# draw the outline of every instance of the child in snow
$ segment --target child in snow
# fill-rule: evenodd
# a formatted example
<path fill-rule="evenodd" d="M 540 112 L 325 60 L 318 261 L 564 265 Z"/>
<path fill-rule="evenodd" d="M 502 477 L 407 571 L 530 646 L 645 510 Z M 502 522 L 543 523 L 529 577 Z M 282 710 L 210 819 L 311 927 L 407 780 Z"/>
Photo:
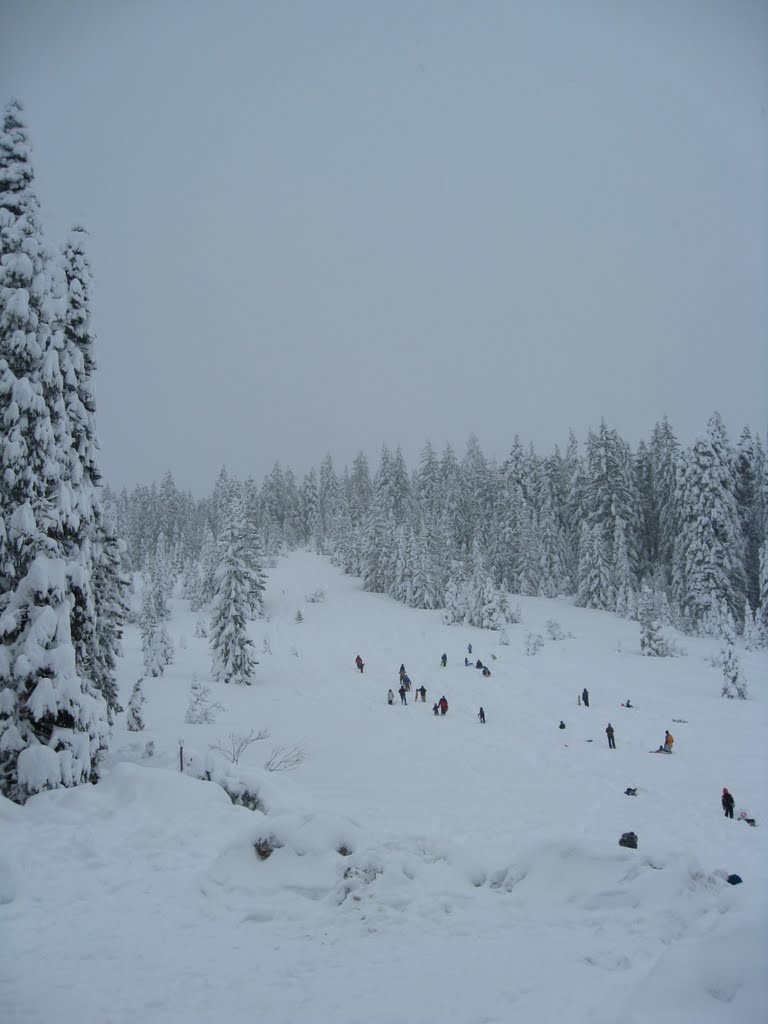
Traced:
<path fill-rule="evenodd" d="M 407 704 L 406 695 L 406 689 L 404 684 L 401 684 L 398 692 L 399 692 L 402 704 L 405 705 Z"/>
<path fill-rule="evenodd" d="M 566 728 L 565 723 L 561 720 L 559 724 L 559 729 L 563 730 Z"/>
<path fill-rule="evenodd" d="M 447 654 L 443 653 L 441 657 L 441 667 L 446 667 L 447 665 Z"/>
<path fill-rule="evenodd" d="M 668 753 L 672 753 L 672 748 L 674 741 L 673 737 L 667 729 L 665 732 L 665 739 L 663 747 L 664 752 Z"/>
<path fill-rule="evenodd" d="M 391 688 L 388 690 L 387 697 L 387 701 L 389 705 L 393 705 L 394 701 L 394 694 Z"/>
<path fill-rule="evenodd" d="M 481 706 L 479 710 L 478 717 L 481 724 L 485 724 L 486 719 L 485 717 L 485 713 L 483 707 Z"/>
<path fill-rule="evenodd" d="M 408 675 L 404 674 L 401 680 L 401 684 L 405 687 L 406 692 L 411 692 L 411 681 Z"/>
<path fill-rule="evenodd" d="M 756 819 L 749 816 L 747 811 L 741 810 L 738 816 L 738 819 L 745 822 L 752 827 L 756 827 Z"/>
<path fill-rule="evenodd" d="M 363 673 L 364 667 L 364 663 L 360 655 L 358 654 L 355 659 L 355 663 L 361 674 Z"/>
<path fill-rule="evenodd" d="M 482 675 L 485 677 L 490 677 L 491 675 L 490 669 L 486 666 L 483 666 L 482 671 Z"/>
<path fill-rule="evenodd" d="M 468 658 L 465 655 L 464 662 L 465 667 L 471 667 L 471 664 Z"/>
<path fill-rule="evenodd" d="M 723 788 L 721 802 L 726 817 L 733 819 L 734 813 L 734 804 L 735 802 L 733 797 L 729 792 L 727 788 Z"/>
<path fill-rule="evenodd" d="M 437 702 L 433 704 L 433 714 L 437 717 L 440 713 L 440 709 L 438 704 Z"/>
<path fill-rule="evenodd" d="M 475 664 L 475 668 L 477 669 L 481 669 L 484 667 L 482 661 L 478 659 Z"/>
<path fill-rule="evenodd" d="M 470 642 L 467 646 L 468 654 L 472 655 L 472 645 Z"/>
<path fill-rule="evenodd" d="M 426 695 L 426 689 L 423 685 L 417 690 L 417 694 L 420 694 L 422 703 L 425 703 Z"/>

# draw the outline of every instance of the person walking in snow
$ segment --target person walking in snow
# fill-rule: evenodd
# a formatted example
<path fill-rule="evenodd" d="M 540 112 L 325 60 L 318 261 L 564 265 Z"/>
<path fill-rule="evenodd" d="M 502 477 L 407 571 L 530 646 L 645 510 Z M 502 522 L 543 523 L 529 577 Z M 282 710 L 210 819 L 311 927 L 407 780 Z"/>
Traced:
<path fill-rule="evenodd" d="M 481 724 L 485 724 L 486 721 L 485 714 L 483 707 L 481 705 L 478 715 L 479 720 Z"/>
<path fill-rule="evenodd" d="M 355 663 L 361 674 L 363 673 L 364 667 L 364 663 L 360 655 L 358 654 L 355 659 Z"/>
<path fill-rule="evenodd" d="M 447 665 L 447 654 L 443 653 L 441 657 L 441 667 L 446 667 Z"/>
<path fill-rule="evenodd" d="M 735 802 L 733 797 L 729 792 L 727 788 L 723 788 L 721 802 L 726 817 L 733 819 L 734 815 L 734 806 Z"/>
<path fill-rule="evenodd" d="M 608 738 L 609 746 L 610 749 L 616 749 L 615 741 L 614 736 L 614 730 L 610 722 L 609 722 L 607 727 L 605 731 Z"/>
<path fill-rule="evenodd" d="M 448 710 L 448 704 L 447 700 L 443 694 L 439 702 L 440 714 L 444 716 Z"/>
<path fill-rule="evenodd" d="M 406 675 L 406 670 L 404 664 L 401 664 L 399 671 L 399 681 L 402 683 Z"/>
<path fill-rule="evenodd" d="M 472 653 L 472 644 L 470 643 L 468 643 L 467 648 L 468 654 L 471 655 Z"/>
<path fill-rule="evenodd" d="M 406 694 L 406 689 L 404 685 L 405 684 L 401 684 L 399 691 L 402 705 L 407 705 Z"/>
<path fill-rule="evenodd" d="M 387 697 L 387 701 L 389 705 L 393 705 L 394 701 L 394 694 L 391 688 L 388 690 Z"/>
<path fill-rule="evenodd" d="M 410 692 L 412 684 L 410 678 L 407 673 L 401 678 L 401 683 L 405 688 L 406 692 Z"/>
<path fill-rule="evenodd" d="M 417 694 L 420 694 L 422 703 L 425 703 L 426 695 L 427 692 L 425 687 L 423 685 L 417 690 Z"/>
<path fill-rule="evenodd" d="M 438 704 L 437 702 L 433 704 L 433 714 L 437 717 L 440 713 L 440 709 Z"/>
<path fill-rule="evenodd" d="M 584 706 L 589 707 L 589 694 L 586 686 L 583 690 L 581 695 Z"/>

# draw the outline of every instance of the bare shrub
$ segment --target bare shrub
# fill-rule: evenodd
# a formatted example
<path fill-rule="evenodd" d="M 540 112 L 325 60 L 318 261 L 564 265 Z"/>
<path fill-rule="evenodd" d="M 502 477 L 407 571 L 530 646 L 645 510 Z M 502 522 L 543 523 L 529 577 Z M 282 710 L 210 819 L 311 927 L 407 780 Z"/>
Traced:
<path fill-rule="evenodd" d="M 309 594 L 305 595 L 306 602 L 311 604 L 318 603 L 322 603 L 325 601 L 326 593 L 321 587 Z"/>
<path fill-rule="evenodd" d="M 280 772 L 293 770 L 303 764 L 306 755 L 304 750 L 299 746 L 295 746 L 291 748 L 284 746 L 276 746 L 272 751 L 269 758 L 264 765 L 265 770 L 272 772 Z"/>
<path fill-rule="evenodd" d="M 238 764 L 240 758 L 247 748 L 257 741 L 267 739 L 270 735 L 268 729 L 262 729 L 257 732 L 251 730 L 247 736 L 230 733 L 226 742 L 220 740 L 215 744 L 210 744 L 209 748 L 222 754 L 233 764 Z"/>

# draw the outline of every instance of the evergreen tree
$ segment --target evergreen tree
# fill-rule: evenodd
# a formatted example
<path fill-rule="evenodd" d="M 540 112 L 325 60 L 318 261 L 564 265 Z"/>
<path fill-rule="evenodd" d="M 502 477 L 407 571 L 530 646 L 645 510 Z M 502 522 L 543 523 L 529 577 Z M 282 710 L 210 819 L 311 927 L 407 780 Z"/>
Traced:
<path fill-rule="evenodd" d="M 129 699 L 126 724 L 128 731 L 136 732 L 143 731 L 145 727 L 142 708 L 145 703 L 145 698 L 142 687 L 143 681 L 141 677 L 133 686 L 130 699 Z"/>
<path fill-rule="evenodd" d="M 657 657 L 663 655 L 664 645 L 657 618 L 653 594 L 649 586 L 643 585 L 638 605 L 637 617 L 640 627 L 640 643 L 641 653 L 646 656 Z"/>
<path fill-rule="evenodd" d="M 247 634 L 247 622 L 253 614 L 250 602 L 254 584 L 246 549 L 242 508 L 239 502 L 234 501 L 228 511 L 219 545 L 219 564 L 216 573 L 216 592 L 213 600 L 210 635 L 213 659 L 213 676 L 217 681 L 250 685 L 256 663 L 252 651 L 253 645 Z"/>
<path fill-rule="evenodd" d="M 680 520 L 676 546 L 676 590 L 681 596 L 681 608 L 700 629 L 710 632 L 719 617 L 719 608 L 724 599 L 734 622 L 742 623 L 746 593 L 744 569 L 744 542 L 735 495 L 736 489 L 732 455 L 721 419 L 717 413 L 709 421 L 707 430 L 695 443 L 685 457 L 679 479 L 678 507 Z"/>
<path fill-rule="evenodd" d="M 89 599 L 88 569 L 78 545 L 80 514 L 74 480 L 72 435 L 66 400 L 78 388 L 75 377 L 62 378 L 60 358 L 65 348 L 66 284 L 55 253 L 43 237 L 26 132 L 20 104 L 13 100 L 6 109 L 0 139 L 0 421 L 4 433 L 0 452 L 0 792 L 21 803 L 31 793 L 61 785 L 70 786 L 95 778 L 99 754 L 108 739 L 107 709 L 103 697 L 78 666 L 72 632 L 72 614 L 79 601 Z"/>
<path fill-rule="evenodd" d="M 739 659 L 735 649 L 735 626 L 727 603 L 724 599 L 721 604 L 721 632 L 723 639 L 723 646 L 720 654 L 723 676 L 722 696 L 731 699 L 736 698 L 745 700 L 748 696 L 748 687 L 742 673 Z"/>

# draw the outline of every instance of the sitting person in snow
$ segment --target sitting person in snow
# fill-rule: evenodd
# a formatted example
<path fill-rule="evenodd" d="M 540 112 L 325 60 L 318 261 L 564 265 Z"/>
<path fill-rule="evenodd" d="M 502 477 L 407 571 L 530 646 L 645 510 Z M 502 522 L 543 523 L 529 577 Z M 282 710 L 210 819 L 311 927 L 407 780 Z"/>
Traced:
<path fill-rule="evenodd" d="M 748 816 L 748 812 L 745 810 L 741 810 L 738 815 L 738 819 L 745 822 L 752 827 L 756 827 L 756 819 L 752 817 Z"/>
<path fill-rule="evenodd" d="M 668 753 L 672 753 L 672 748 L 674 741 L 674 739 L 669 730 L 665 730 L 665 739 L 663 747 L 664 751 Z"/>
<path fill-rule="evenodd" d="M 364 663 L 360 655 L 358 654 L 355 659 L 355 663 L 360 672 L 363 673 L 364 667 Z"/>
<path fill-rule="evenodd" d="M 490 670 L 487 666 L 483 666 L 482 670 L 482 674 L 484 677 L 488 677 L 492 675 L 491 674 Z"/>
<path fill-rule="evenodd" d="M 479 658 L 476 662 L 475 667 L 477 669 L 481 669 L 484 667 L 482 662 Z"/>

